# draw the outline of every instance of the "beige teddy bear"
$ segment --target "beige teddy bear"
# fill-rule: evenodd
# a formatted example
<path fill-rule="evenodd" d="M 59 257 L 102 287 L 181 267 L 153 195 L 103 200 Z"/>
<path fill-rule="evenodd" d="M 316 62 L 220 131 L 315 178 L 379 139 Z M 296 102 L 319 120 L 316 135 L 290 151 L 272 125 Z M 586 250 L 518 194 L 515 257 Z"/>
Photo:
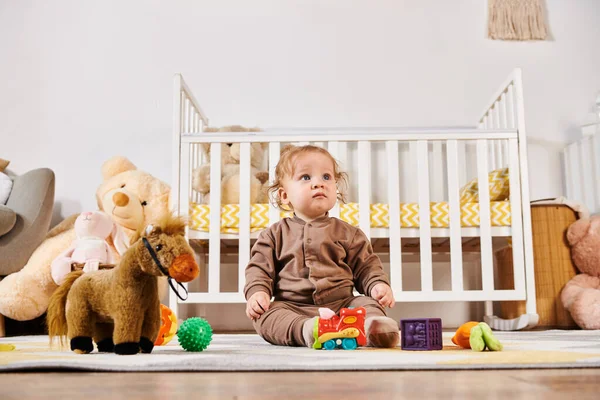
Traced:
<path fill-rule="evenodd" d="M 119 255 L 123 254 L 136 231 L 157 220 L 170 211 L 170 186 L 145 172 L 140 170 L 125 157 L 115 157 L 106 161 L 102 167 L 103 182 L 95 192 L 99 208 L 112 217 L 116 227 L 107 240 L 112 249 Z M 51 263 L 76 240 L 74 222 L 79 213 L 67 218 L 49 232 L 45 239 L 34 252 L 25 266 L 18 272 L 10 275 L 0 282 L 0 314 L 16 320 L 30 320 L 41 315 L 46 311 L 50 297 L 57 287 L 51 275 Z M 166 289 L 166 279 L 161 283 L 163 294 Z"/>
<path fill-rule="evenodd" d="M 229 143 L 221 145 L 221 204 L 239 204 L 240 170 L 240 147 L 238 143 Z M 268 172 L 261 170 L 263 162 L 264 154 L 268 145 L 267 143 L 252 143 L 250 151 L 251 172 L 250 183 L 250 204 L 268 203 L 267 190 Z M 207 162 L 199 167 L 194 169 L 192 173 L 192 188 L 203 195 L 202 203 L 209 204 L 210 200 L 210 144 L 201 144 L 207 157 Z M 253 128 L 245 128 L 237 125 L 218 128 L 206 128 L 204 132 L 257 132 L 261 129 Z"/>

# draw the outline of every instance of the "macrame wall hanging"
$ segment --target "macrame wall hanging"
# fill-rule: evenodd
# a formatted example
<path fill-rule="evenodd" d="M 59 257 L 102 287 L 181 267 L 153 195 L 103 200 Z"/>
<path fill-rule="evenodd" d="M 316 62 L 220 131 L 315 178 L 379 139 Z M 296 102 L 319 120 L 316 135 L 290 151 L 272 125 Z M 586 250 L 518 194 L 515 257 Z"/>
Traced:
<path fill-rule="evenodd" d="M 546 40 L 548 33 L 543 8 L 540 0 L 488 0 L 488 38 L 496 40 L 516 40 L 520 41 L 533 40 Z"/>

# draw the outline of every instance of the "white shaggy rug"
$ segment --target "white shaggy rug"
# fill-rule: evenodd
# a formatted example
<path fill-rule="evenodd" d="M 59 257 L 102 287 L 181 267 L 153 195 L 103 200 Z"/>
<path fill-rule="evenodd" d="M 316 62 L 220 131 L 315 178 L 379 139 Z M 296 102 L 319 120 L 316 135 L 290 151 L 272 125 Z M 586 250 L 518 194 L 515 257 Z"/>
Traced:
<path fill-rule="evenodd" d="M 87 355 L 79 355 L 67 350 L 50 349 L 47 336 L 6 337 L 0 339 L 0 344 L 11 344 L 16 347 L 11 351 L 0 351 L 0 372 L 22 370 L 149 371 L 303 371 L 326 370 L 407 370 L 553 368 L 567 368 L 600 367 L 600 331 L 564 331 L 553 330 L 528 332 L 495 332 L 496 337 L 504 344 L 504 350 L 500 352 L 477 352 L 456 347 L 450 340 L 452 333 L 444 332 L 444 349 L 439 351 L 404 351 L 399 347 L 395 349 L 383 349 L 361 348 L 352 351 L 336 350 L 332 351 L 272 346 L 256 335 L 214 335 L 212 342 L 204 352 L 193 353 L 183 350 L 175 338 L 165 346 L 156 347 L 152 353 L 126 356 L 93 352 Z"/>

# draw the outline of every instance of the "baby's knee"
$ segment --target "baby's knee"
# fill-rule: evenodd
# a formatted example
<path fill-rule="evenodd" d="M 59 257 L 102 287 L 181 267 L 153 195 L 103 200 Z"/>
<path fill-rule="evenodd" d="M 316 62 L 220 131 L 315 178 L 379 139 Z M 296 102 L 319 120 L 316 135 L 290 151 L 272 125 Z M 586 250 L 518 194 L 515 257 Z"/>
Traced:
<path fill-rule="evenodd" d="M 304 331 L 303 333 L 304 322 L 309 319 L 303 316 L 293 315 L 289 313 L 270 313 L 269 311 L 253 322 L 254 328 L 258 335 L 270 344 L 288 346 L 305 346 Z"/>
<path fill-rule="evenodd" d="M 263 339 L 268 340 L 264 338 L 264 330 L 265 330 L 263 322 L 264 320 L 262 315 L 260 318 L 253 320 L 253 325 L 254 329 L 258 335 L 262 337 Z"/>

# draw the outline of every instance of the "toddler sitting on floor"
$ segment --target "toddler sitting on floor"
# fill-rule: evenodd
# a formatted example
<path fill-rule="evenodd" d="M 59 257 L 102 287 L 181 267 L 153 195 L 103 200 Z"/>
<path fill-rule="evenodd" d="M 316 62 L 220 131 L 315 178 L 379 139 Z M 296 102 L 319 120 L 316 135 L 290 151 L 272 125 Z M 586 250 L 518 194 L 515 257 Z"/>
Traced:
<path fill-rule="evenodd" d="M 395 302 L 388 278 L 384 272 L 379 257 L 373 252 L 370 241 L 360 229 L 328 215 L 338 199 L 343 200 L 341 185 L 347 178 L 339 169 L 338 164 L 328 151 L 320 147 L 309 146 L 289 146 L 283 149 L 275 173 L 275 182 L 269 189 L 270 196 L 280 208 L 293 210 L 293 218 L 285 218 L 261 232 L 251 251 L 251 259 L 245 270 L 246 281 L 244 291 L 247 301 L 246 314 L 252 320 L 257 333 L 269 343 L 280 345 L 312 347 L 314 342 L 313 327 L 319 308 L 328 308 L 336 312 L 345 307 L 364 307 L 366 311 L 365 331 L 368 346 L 391 348 L 399 344 L 398 322 L 386 316 L 384 307 L 393 307 Z M 353 287 L 366 296 L 354 296 Z"/>

